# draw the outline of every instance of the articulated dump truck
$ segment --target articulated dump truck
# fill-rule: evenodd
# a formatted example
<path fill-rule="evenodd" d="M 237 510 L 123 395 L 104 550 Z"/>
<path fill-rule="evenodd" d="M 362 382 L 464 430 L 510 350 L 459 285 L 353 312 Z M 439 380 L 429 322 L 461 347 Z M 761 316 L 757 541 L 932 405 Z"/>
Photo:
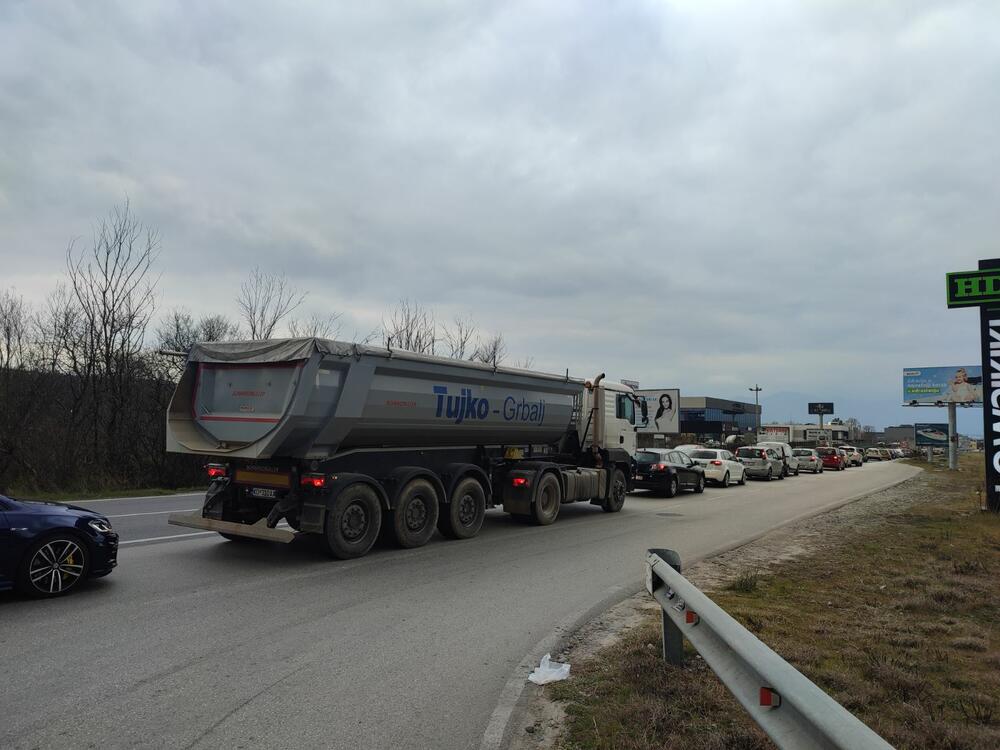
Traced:
<path fill-rule="evenodd" d="M 497 507 L 542 526 L 556 521 L 562 503 L 587 501 L 610 513 L 621 510 L 631 483 L 636 399 L 630 387 L 597 376 L 591 381 L 315 338 L 199 344 L 192 349 L 167 413 L 167 451 L 207 456 L 210 482 L 201 513 L 171 515 L 172 524 L 214 531 L 229 539 L 247 538 L 289 542 L 296 532 L 318 534 L 330 556 L 346 559 L 365 555 L 382 532 L 407 548 L 425 544 L 437 530 L 452 540 L 476 536 L 488 508 Z"/>

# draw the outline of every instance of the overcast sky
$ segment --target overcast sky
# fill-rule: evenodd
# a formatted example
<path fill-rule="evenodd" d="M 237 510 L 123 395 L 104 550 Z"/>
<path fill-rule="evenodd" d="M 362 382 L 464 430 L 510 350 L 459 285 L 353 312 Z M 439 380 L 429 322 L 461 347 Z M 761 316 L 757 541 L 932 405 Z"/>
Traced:
<path fill-rule="evenodd" d="M 317 3 L 17 2 L 0 2 L 0 282 L 39 304 L 61 276 L 70 238 L 89 239 L 94 222 L 127 195 L 136 214 L 162 235 L 157 308 L 235 314 L 234 293 L 251 266 L 284 274 L 308 292 L 308 312 L 343 312 L 346 336 L 376 327 L 387 309 L 403 296 L 434 308 L 440 320 L 470 314 L 483 329 L 503 331 L 514 357 L 533 355 L 537 369 L 637 379 L 644 386 L 679 386 L 685 394 L 743 398 L 754 382 L 764 386 L 765 420 L 805 416 L 805 400 L 834 400 L 838 415 L 877 424 L 944 418 L 944 410 L 899 408 L 903 367 L 978 364 L 978 314 L 945 309 L 943 274 L 975 267 L 978 258 L 1000 257 L 1000 3 L 985 2 L 517 2 Z M 962 417 L 962 430 L 981 434 L 981 410 Z"/>

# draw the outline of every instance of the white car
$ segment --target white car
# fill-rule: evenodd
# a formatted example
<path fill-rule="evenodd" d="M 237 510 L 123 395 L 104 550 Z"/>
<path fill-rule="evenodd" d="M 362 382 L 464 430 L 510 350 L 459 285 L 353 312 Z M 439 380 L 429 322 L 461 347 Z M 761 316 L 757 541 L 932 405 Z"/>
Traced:
<path fill-rule="evenodd" d="M 782 459 L 784 465 L 783 476 L 799 475 L 799 460 L 794 454 L 792 447 L 788 443 L 764 441 L 756 444 L 765 449 L 774 449 Z"/>
<path fill-rule="evenodd" d="M 746 468 L 730 451 L 722 449 L 714 449 L 698 448 L 688 453 L 689 457 L 697 463 L 704 467 L 705 479 L 719 484 L 723 487 L 727 487 L 733 482 L 742 485 L 746 483 Z"/>

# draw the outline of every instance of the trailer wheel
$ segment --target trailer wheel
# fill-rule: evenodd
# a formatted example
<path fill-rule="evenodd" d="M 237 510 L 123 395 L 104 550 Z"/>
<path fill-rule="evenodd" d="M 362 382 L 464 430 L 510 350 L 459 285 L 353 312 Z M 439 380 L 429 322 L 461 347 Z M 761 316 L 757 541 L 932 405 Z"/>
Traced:
<path fill-rule="evenodd" d="M 439 517 L 439 500 L 436 489 L 427 479 L 413 479 L 404 486 L 398 498 L 396 506 L 392 514 L 394 535 L 399 546 L 406 548 L 418 547 L 427 543 L 433 534 Z"/>
<path fill-rule="evenodd" d="M 366 554 L 377 539 L 382 521 L 382 511 L 378 496 L 371 487 L 363 483 L 356 483 L 345 488 L 334 500 L 326 515 L 324 539 L 327 552 L 333 557 L 341 559 L 348 559 L 360 557 Z"/>
<path fill-rule="evenodd" d="M 466 539 L 475 536 L 479 531 L 484 521 L 486 509 L 486 494 L 479 481 L 471 477 L 467 477 L 458 483 L 452 493 L 449 504 L 444 508 L 439 510 L 438 528 L 444 536 L 454 539 Z"/>
<path fill-rule="evenodd" d="M 561 502 L 561 487 L 557 478 L 551 474 L 544 474 L 541 479 L 537 492 L 535 501 L 532 506 L 532 519 L 536 525 L 549 525 L 555 521 L 559 513 Z"/>
<path fill-rule="evenodd" d="M 605 499 L 601 506 L 605 512 L 612 513 L 620 511 L 624 505 L 627 492 L 627 488 L 626 479 L 624 473 L 621 469 L 615 469 L 612 475 L 611 484 L 611 493 L 609 497 Z"/>

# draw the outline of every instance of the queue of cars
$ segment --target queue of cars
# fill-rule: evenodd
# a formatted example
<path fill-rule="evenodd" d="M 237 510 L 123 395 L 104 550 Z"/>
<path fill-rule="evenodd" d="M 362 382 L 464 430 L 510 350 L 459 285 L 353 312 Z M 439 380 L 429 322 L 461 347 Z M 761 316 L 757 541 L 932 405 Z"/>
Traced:
<path fill-rule="evenodd" d="M 903 452 L 885 448 L 869 448 L 864 450 L 848 445 L 836 447 L 794 448 L 788 443 L 766 441 L 750 446 L 739 447 L 734 451 L 688 444 L 672 448 L 641 448 L 636 455 L 634 487 L 671 497 L 685 489 L 701 494 L 709 481 L 724 488 L 734 484 L 744 485 L 748 478 L 767 480 L 780 480 L 803 473 L 822 474 L 825 470 L 842 471 L 852 467 L 858 467 L 871 460 L 883 461 L 901 457 Z"/>

